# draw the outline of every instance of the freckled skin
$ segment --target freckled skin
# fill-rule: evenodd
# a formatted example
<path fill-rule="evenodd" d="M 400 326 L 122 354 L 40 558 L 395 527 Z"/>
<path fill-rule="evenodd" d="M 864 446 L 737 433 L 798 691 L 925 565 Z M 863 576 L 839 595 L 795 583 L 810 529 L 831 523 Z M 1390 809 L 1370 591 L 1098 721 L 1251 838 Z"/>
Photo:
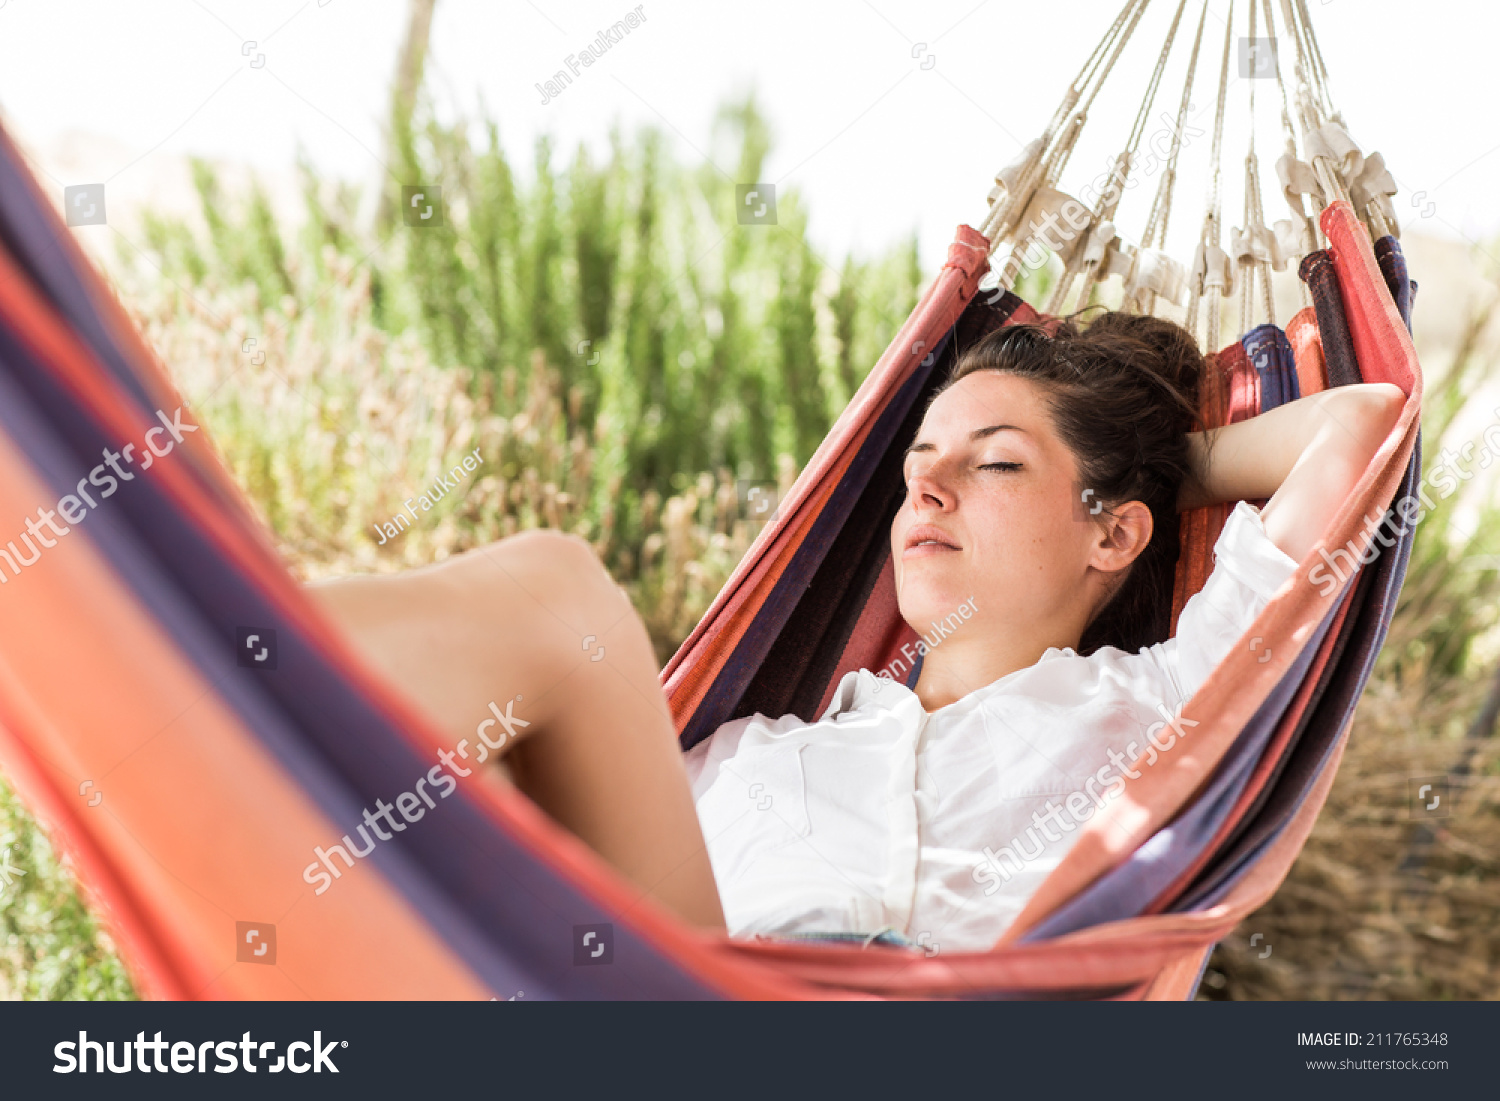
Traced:
<path fill-rule="evenodd" d="M 892 525 L 892 543 L 899 603 L 904 618 L 919 631 L 973 596 L 976 605 L 975 632 L 1033 636 L 1049 645 L 1074 645 L 1096 604 L 1107 594 L 1112 573 L 1100 573 L 1100 566 L 1124 567 L 1133 555 L 1121 562 L 1100 553 L 1100 525 L 1080 520 L 1073 499 L 1079 485 L 1076 459 L 1055 433 L 1042 387 L 1021 377 L 990 371 L 972 373 L 940 395 L 928 411 L 905 466 L 909 493 Z M 907 534 L 918 524 L 935 524 L 959 544 L 959 550 L 906 551 Z M 1019 431 L 1004 430 L 974 441 L 971 432 L 996 424 L 1014 425 Z M 1020 464 L 1018 469 L 985 469 L 993 463 Z"/>
<path fill-rule="evenodd" d="M 915 691 L 930 711 L 1035 662 L 1051 647 L 1075 649 L 1093 615 L 1126 576 L 1129 566 L 1151 541 L 1151 511 L 1140 501 L 1112 502 L 1097 518 L 1083 514 L 1077 461 L 1054 431 L 1044 386 L 998 371 L 977 371 L 943 392 L 931 405 L 905 462 L 908 496 L 892 524 L 892 542 L 899 607 L 905 620 L 920 633 L 971 598 L 977 611 L 969 622 L 925 659 Z M 1386 382 L 1341 387 L 1300 399 L 1237 424 L 1186 435 L 1191 476 L 1179 492 L 1179 507 L 1269 497 L 1260 517 L 1271 542 L 1296 561 L 1305 557 L 1358 481 L 1405 406 L 1405 393 Z M 995 424 L 1014 428 L 987 432 Z"/>

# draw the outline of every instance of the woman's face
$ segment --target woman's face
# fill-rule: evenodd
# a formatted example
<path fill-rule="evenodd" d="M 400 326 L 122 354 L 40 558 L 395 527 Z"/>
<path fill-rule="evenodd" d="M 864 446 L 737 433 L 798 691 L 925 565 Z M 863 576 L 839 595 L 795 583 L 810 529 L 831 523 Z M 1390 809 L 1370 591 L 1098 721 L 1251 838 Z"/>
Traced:
<path fill-rule="evenodd" d="M 1056 434 L 1042 388 L 1025 377 L 982 369 L 953 384 L 932 403 L 904 463 L 907 496 L 893 523 L 892 544 L 898 600 L 903 618 L 920 633 L 972 600 L 973 617 L 982 623 L 965 622 L 959 631 L 977 627 L 986 634 L 998 629 L 1048 638 L 1059 630 L 1081 632 L 1099 592 L 1100 575 L 1090 576 L 1090 567 L 1110 563 L 1100 556 L 1101 528 L 1083 501 L 1076 459 Z"/>

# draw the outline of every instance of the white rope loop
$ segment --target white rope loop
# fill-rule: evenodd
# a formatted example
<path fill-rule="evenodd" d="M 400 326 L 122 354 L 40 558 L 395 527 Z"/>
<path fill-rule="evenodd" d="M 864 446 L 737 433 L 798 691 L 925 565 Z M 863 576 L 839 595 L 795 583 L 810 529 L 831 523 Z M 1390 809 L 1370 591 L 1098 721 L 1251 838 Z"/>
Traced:
<path fill-rule="evenodd" d="M 1128 17 L 1147 0 L 1128 0 L 1104 36 L 1095 47 L 1053 115 L 1042 137 L 1026 146 L 1021 160 L 997 173 L 996 185 L 1005 187 L 1005 196 L 990 193 L 991 207 L 979 230 L 991 240 L 991 254 L 1013 233 L 1036 188 L 1047 177 L 1042 166 L 1055 161 L 1057 153 L 1056 138 L 1062 133 L 1064 143 L 1076 139 L 1076 131 L 1071 140 L 1065 135 L 1066 129 L 1080 130 L 1084 118 L 1075 116 L 1071 126 L 1065 126 L 1089 84 L 1095 80 L 1100 62 L 1121 33 Z M 1013 181 L 1001 178 L 1013 170 Z"/>
<path fill-rule="evenodd" d="M 1254 46 L 1252 81 L 1262 75 L 1275 77 L 1284 151 L 1274 163 L 1280 189 L 1291 216 L 1268 226 L 1256 144 L 1255 83 L 1246 88 L 1249 122 L 1241 226 L 1231 227 L 1227 253 L 1221 240 L 1224 231 L 1222 166 L 1235 0 L 1229 0 L 1220 65 L 1203 221 L 1191 268 L 1163 252 L 1211 0 L 1204 0 L 1175 117 L 1168 151 L 1150 143 L 1165 164 L 1137 246 L 1119 236 L 1115 222 L 1188 2 L 1180 0 L 1150 72 L 1132 125 L 1101 195 L 1084 192 L 1092 207 L 1073 198 L 1058 187 L 1094 103 L 1140 23 L 1150 0 L 1126 0 L 1071 84 L 1043 133 L 996 175 L 981 230 L 991 241 L 991 255 L 1007 244 L 1011 252 L 1000 272 L 1001 284 L 1013 286 L 1022 259 L 1032 267 L 1054 254 L 1064 268 L 1042 311 L 1057 315 L 1078 290 L 1074 309 L 1088 304 L 1102 283 L 1117 274 L 1122 277 L 1123 309 L 1154 313 L 1161 298 L 1186 306 L 1185 325 L 1210 353 L 1217 350 L 1226 298 L 1237 297 L 1242 331 L 1250 331 L 1260 314 L 1276 323 L 1273 276 L 1324 243 L 1316 214 L 1329 202 L 1349 201 L 1374 237 L 1399 231 L 1392 199 L 1397 188 L 1379 153 L 1364 155 L 1348 133 L 1330 95 L 1327 67 L 1311 25 L 1306 0 L 1280 0 L 1280 28 L 1272 0 L 1248 0 L 1248 39 Z M 1291 90 L 1278 43 L 1287 42 Z M 1304 306 L 1310 301 L 1307 288 L 1298 281 Z M 1266 41 L 1273 46 L 1269 60 L 1261 54 Z"/>
<path fill-rule="evenodd" d="M 1180 305 L 1187 274 L 1186 269 L 1156 249 L 1165 246 L 1167 228 L 1176 184 L 1178 159 L 1183 145 L 1182 136 L 1185 129 L 1204 31 L 1209 13 L 1209 0 L 1204 0 L 1172 131 L 1172 138 L 1165 169 L 1153 201 L 1139 248 L 1135 251 L 1126 281 L 1124 308 L 1154 315 L 1159 294 Z"/>
<path fill-rule="evenodd" d="M 1112 170 L 1109 183 L 1093 214 L 1094 235 L 1083 253 L 1083 279 L 1077 300 L 1077 309 L 1090 304 L 1094 289 L 1101 279 L 1116 271 L 1128 276 L 1133 267 L 1132 257 L 1120 248 L 1122 243 L 1115 234 L 1113 221 L 1124 192 L 1125 181 L 1134 163 L 1150 112 L 1154 104 L 1187 0 L 1180 0 L 1166 38 L 1158 56 L 1124 150 L 1117 158 Z M 1072 277 L 1065 277 L 1059 284 L 1056 297 L 1059 309 L 1068 292 Z"/>
<path fill-rule="evenodd" d="M 1209 351 L 1217 350 L 1222 297 L 1234 292 L 1237 272 L 1220 246 L 1220 181 L 1222 158 L 1222 143 L 1228 85 L 1229 62 L 1232 40 L 1233 4 L 1231 0 L 1221 60 L 1213 136 L 1210 155 L 1210 182 L 1203 226 L 1194 260 L 1186 326 L 1196 337 L 1198 330 L 1198 314 L 1201 303 L 1206 299 L 1206 340 L 1202 347 Z"/>

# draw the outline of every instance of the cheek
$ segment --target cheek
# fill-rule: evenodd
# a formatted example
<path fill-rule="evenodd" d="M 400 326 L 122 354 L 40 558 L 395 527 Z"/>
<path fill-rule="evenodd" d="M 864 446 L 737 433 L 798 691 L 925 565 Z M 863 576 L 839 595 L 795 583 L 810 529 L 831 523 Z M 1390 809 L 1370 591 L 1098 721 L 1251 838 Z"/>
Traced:
<path fill-rule="evenodd" d="M 1072 578 L 1086 559 L 1094 527 L 1070 508 L 1069 488 L 1059 493 L 1054 485 L 1034 486 L 986 501 L 968 521 L 977 538 L 975 561 L 998 575 Z"/>

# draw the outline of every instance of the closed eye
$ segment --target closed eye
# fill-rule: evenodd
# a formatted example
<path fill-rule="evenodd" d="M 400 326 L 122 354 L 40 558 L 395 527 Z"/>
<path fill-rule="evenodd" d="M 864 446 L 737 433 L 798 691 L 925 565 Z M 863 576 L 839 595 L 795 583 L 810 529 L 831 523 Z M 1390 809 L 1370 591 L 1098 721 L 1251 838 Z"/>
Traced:
<path fill-rule="evenodd" d="M 981 465 L 980 469 L 989 470 L 996 470 L 1013 471 L 1022 469 L 1022 464 L 1018 462 L 995 462 Z"/>

